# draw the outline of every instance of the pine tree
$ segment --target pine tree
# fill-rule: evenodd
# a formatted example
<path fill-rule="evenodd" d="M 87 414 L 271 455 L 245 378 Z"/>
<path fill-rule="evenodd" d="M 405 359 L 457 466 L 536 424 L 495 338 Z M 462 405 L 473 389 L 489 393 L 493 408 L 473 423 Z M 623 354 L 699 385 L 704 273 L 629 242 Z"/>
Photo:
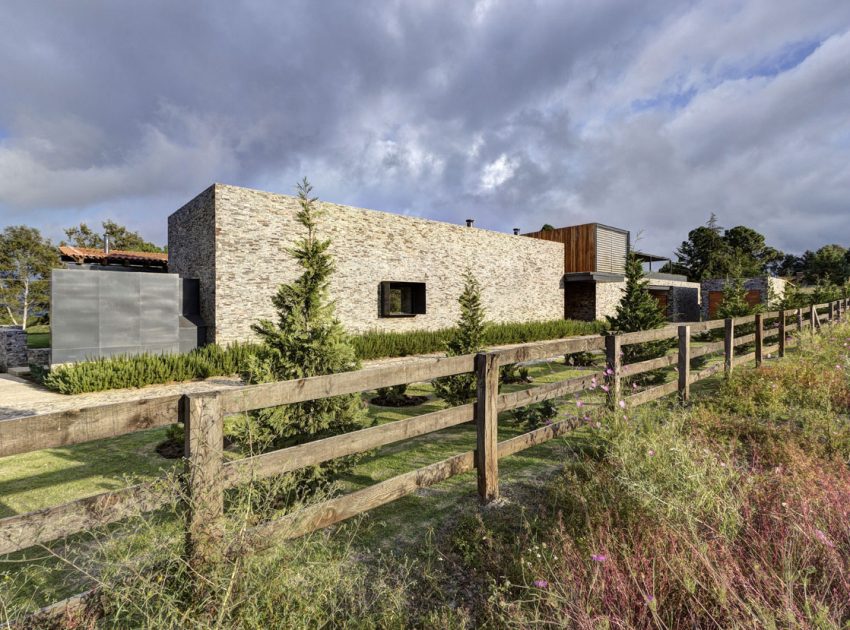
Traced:
<path fill-rule="evenodd" d="M 746 316 L 751 314 L 755 311 L 749 304 L 746 299 L 746 290 L 742 278 L 738 277 L 727 278 L 723 291 L 722 301 L 718 308 L 717 313 L 718 318 L 733 318 Z"/>
<path fill-rule="evenodd" d="M 457 356 L 479 352 L 484 346 L 485 312 L 481 302 L 481 287 L 475 276 L 468 269 L 463 273 L 464 287 L 459 299 L 461 312 L 456 332 L 447 344 L 446 350 L 448 356 Z M 433 382 L 436 395 L 451 405 L 465 404 L 476 397 L 476 378 L 474 373 L 467 373 L 438 379 Z"/>
<path fill-rule="evenodd" d="M 331 242 L 317 237 L 317 221 L 321 214 L 314 198 L 310 197 L 312 188 L 306 178 L 297 186 L 300 209 L 295 217 L 307 232 L 289 251 L 304 271 L 294 282 L 281 285 L 272 300 L 277 312 L 277 322 L 263 320 L 251 326 L 262 343 L 257 355 L 250 358 L 243 377 L 248 384 L 264 383 L 350 371 L 360 367 L 349 339 L 334 313 L 334 304 L 328 297 L 329 279 L 334 270 L 334 263 L 328 251 Z M 240 418 L 230 427 L 230 431 L 244 447 L 260 451 L 281 448 L 362 428 L 365 420 L 364 409 L 359 395 L 344 395 L 255 411 Z M 344 470 L 350 460 L 333 463 L 302 472 L 297 478 L 313 482 L 325 479 L 329 473 Z"/>
<path fill-rule="evenodd" d="M 610 321 L 611 332 L 622 333 L 653 329 L 665 326 L 668 322 L 662 307 L 648 290 L 642 263 L 631 251 L 627 259 L 625 270 L 626 284 L 624 292 L 615 315 Z M 670 341 L 662 341 L 624 346 L 623 353 L 625 362 L 630 363 L 660 357 L 670 346 Z"/>

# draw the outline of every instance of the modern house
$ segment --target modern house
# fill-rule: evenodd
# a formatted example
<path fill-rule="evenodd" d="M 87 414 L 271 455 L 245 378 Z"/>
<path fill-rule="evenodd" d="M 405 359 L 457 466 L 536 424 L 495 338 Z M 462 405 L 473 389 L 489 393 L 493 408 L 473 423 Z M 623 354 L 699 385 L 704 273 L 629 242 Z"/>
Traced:
<path fill-rule="evenodd" d="M 788 282 L 781 278 L 766 276 L 742 279 L 747 302 L 751 306 L 764 305 L 767 309 L 784 299 Z M 722 303 L 724 290 L 730 281 L 729 279 L 710 279 L 702 281 L 701 288 L 704 298 L 702 305 L 702 318 L 707 319 L 713 319 L 717 317 L 717 311 Z"/>
<path fill-rule="evenodd" d="M 482 302 L 491 321 L 520 322 L 563 318 L 597 319 L 613 314 L 625 286 L 624 267 L 630 240 L 628 231 L 595 223 L 518 235 L 408 216 L 321 202 L 320 235 L 332 240 L 331 251 L 337 267 L 329 286 L 340 322 L 351 332 L 437 329 L 454 325 L 458 317 L 463 270 L 470 269 L 482 284 Z M 274 319 L 271 298 L 279 285 L 297 278 L 299 270 L 288 251 L 304 231 L 295 218 L 299 201 L 294 197 L 215 183 L 168 218 L 169 272 L 200 280 L 200 314 L 207 326 L 207 339 L 222 343 L 251 338 L 250 324 L 261 318 Z M 699 284 L 687 282 L 683 276 L 651 274 L 650 286 L 667 305 L 671 319 L 699 319 Z"/>

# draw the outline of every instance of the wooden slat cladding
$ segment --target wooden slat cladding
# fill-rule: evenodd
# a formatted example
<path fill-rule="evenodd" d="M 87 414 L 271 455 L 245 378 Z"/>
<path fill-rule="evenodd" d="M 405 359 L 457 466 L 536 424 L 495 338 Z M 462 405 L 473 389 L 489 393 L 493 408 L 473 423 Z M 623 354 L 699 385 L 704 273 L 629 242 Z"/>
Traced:
<path fill-rule="evenodd" d="M 527 236 L 544 240 L 564 243 L 564 273 L 579 272 L 596 272 L 596 245 L 597 223 L 581 225 L 559 228 L 544 231 L 540 231 L 526 234 Z"/>
<path fill-rule="evenodd" d="M 596 234 L 596 261 L 595 272 L 624 274 L 625 266 L 628 243 L 628 237 L 627 233 L 597 225 Z"/>

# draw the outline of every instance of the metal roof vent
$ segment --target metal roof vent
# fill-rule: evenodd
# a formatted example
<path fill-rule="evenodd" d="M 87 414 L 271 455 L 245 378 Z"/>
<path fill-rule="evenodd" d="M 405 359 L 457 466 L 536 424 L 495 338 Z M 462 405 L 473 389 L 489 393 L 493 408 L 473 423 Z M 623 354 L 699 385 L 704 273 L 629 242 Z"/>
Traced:
<path fill-rule="evenodd" d="M 513 227 L 513 234 L 515 235 L 519 235 L 520 232 L 520 228 L 515 227 L 514 229 Z"/>
<path fill-rule="evenodd" d="M 466 219 L 466 226 L 469 227 L 473 227 L 474 221 L 474 219 Z"/>

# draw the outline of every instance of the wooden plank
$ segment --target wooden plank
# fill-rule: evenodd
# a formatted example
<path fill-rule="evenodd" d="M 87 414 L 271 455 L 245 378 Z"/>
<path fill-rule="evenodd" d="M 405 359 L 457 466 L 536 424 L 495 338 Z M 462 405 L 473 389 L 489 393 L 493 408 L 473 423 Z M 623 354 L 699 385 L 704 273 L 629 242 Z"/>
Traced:
<path fill-rule="evenodd" d="M 406 473 L 349 494 L 322 502 L 251 529 L 247 532 L 250 543 L 257 547 L 269 546 L 277 540 L 292 539 L 347 519 L 410 494 L 421 488 L 427 487 L 456 475 L 471 471 L 475 466 L 475 451 L 468 451 L 417 470 Z"/>
<path fill-rule="evenodd" d="M 692 359 L 719 352 L 723 351 L 725 347 L 725 340 L 715 342 L 707 343 L 698 347 L 691 347 L 691 358 Z"/>
<path fill-rule="evenodd" d="M 481 500 L 486 503 L 497 499 L 499 495 L 498 446 L 498 406 L 499 366 L 498 355 L 494 353 L 479 353 L 475 358 L 477 382 L 477 399 L 475 413 L 476 419 L 477 441 L 476 460 L 478 493 Z"/>
<path fill-rule="evenodd" d="M 423 358 L 419 360 L 348 372 L 229 389 L 221 392 L 222 407 L 224 414 L 233 414 L 266 407 L 303 402 L 328 397 L 362 392 L 382 387 L 426 381 L 442 377 L 473 371 L 474 354 L 455 357 Z"/>
<path fill-rule="evenodd" d="M 748 315 L 750 316 L 745 316 L 734 318 L 735 325 L 741 325 L 755 322 L 755 315 Z"/>
<path fill-rule="evenodd" d="M 678 388 L 678 381 L 670 381 L 670 382 L 650 388 L 638 393 L 625 398 L 628 407 L 636 406 L 676 392 Z"/>
<path fill-rule="evenodd" d="M 201 566 L 215 560 L 219 555 L 223 533 L 224 499 L 224 487 L 222 471 L 223 461 L 223 414 L 221 408 L 220 394 L 215 392 L 188 395 L 185 403 L 188 407 L 186 415 L 185 446 L 187 486 L 188 491 L 187 506 L 187 549 L 190 562 L 196 566 Z"/>
<path fill-rule="evenodd" d="M 756 316 L 755 339 L 755 364 L 757 368 L 762 364 L 764 352 L 763 353 L 764 339 L 763 317 L 761 313 L 757 313 Z"/>
<path fill-rule="evenodd" d="M 724 369 L 724 364 L 718 363 L 707 367 L 697 372 L 691 374 L 689 378 L 689 383 L 694 383 L 710 377 L 718 373 Z"/>
<path fill-rule="evenodd" d="M 735 330 L 734 319 L 728 318 L 724 322 L 724 364 L 725 376 L 730 377 L 734 365 Z"/>
<path fill-rule="evenodd" d="M 675 326 L 666 326 L 661 328 L 643 331 L 624 333 L 619 335 L 621 345 L 629 345 L 667 339 L 675 339 L 677 336 L 677 330 Z"/>
<path fill-rule="evenodd" d="M 606 335 L 605 340 L 607 370 L 609 374 L 608 379 L 608 403 L 611 408 L 615 408 L 622 396 L 621 389 L 622 357 L 621 345 L 622 335 Z"/>
<path fill-rule="evenodd" d="M 678 329 L 678 392 L 680 400 L 684 403 L 688 401 L 690 397 L 690 326 L 680 326 Z"/>
<path fill-rule="evenodd" d="M 779 348 L 778 352 L 780 357 L 784 357 L 786 353 L 787 337 L 787 333 L 786 312 L 783 312 L 779 320 Z"/>
<path fill-rule="evenodd" d="M 769 355 L 778 355 L 779 348 L 779 344 L 768 346 L 763 347 L 763 354 L 766 358 Z"/>
<path fill-rule="evenodd" d="M 256 479 L 264 478 L 319 464 L 336 458 L 359 453 L 469 422 L 474 421 L 474 404 L 467 404 L 381 425 L 330 437 L 226 463 L 223 472 L 225 486 L 230 487 Z"/>
<path fill-rule="evenodd" d="M 492 352 L 498 356 L 499 366 L 504 365 L 548 358 L 561 355 L 598 350 L 604 350 L 605 346 L 604 336 L 596 335 L 588 335 L 550 341 L 538 342 Z"/>
<path fill-rule="evenodd" d="M 711 330 L 724 328 L 725 323 L 725 319 L 714 319 L 701 322 L 683 322 L 691 326 L 691 332 L 694 334 Z"/>
<path fill-rule="evenodd" d="M 625 376 L 633 376 L 657 369 L 661 369 L 672 366 L 677 364 L 678 360 L 678 353 L 672 353 L 661 357 L 622 366 L 622 374 Z"/>
<path fill-rule="evenodd" d="M 177 502 L 177 492 L 172 488 L 163 488 L 160 482 L 150 482 L 99 494 L 52 507 L 0 519 L 0 556 L 92 529 Z"/>
<path fill-rule="evenodd" d="M 545 426 L 501 442 L 498 445 L 498 456 L 500 459 L 566 434 L 574 430 L 577 422 L 573 419 L 568 419 Z"/>
<path fill-rule="evenodd" d="M 0 457 L 44 449 L 62 447 L 102 439 L 115 437 L 129 433 L 172 424 L 178 421 L 180 394 L 143 399 L 134 401 L 85 407 L 63 411 L 4 420 L 0 420 Z"/>
<path fill-rule="evenodd" d="M 734 358 L 734 365 L 737 366 L 749 362 L 755 358 L 755 352 L 750 353 L 745 355 L 738 356 Z"/>
<path fill-rule="evenodd" d="M 753 333 L 752 334 L 744 335 L 735 339 L 734 344 L 736 347 L 739 346 L 754 342 L 757 336 Z"/>
<path fill-rule="evenodd" d="M 505 411 L 593 388 L 593 380 L 598 384 L 604 383 L 605 372 L 599 372 L 552 383 L 548 383 L 535 387 L 520 391 L 502 394 L 498 397 L 497 406 L 499 411 Z"/>

